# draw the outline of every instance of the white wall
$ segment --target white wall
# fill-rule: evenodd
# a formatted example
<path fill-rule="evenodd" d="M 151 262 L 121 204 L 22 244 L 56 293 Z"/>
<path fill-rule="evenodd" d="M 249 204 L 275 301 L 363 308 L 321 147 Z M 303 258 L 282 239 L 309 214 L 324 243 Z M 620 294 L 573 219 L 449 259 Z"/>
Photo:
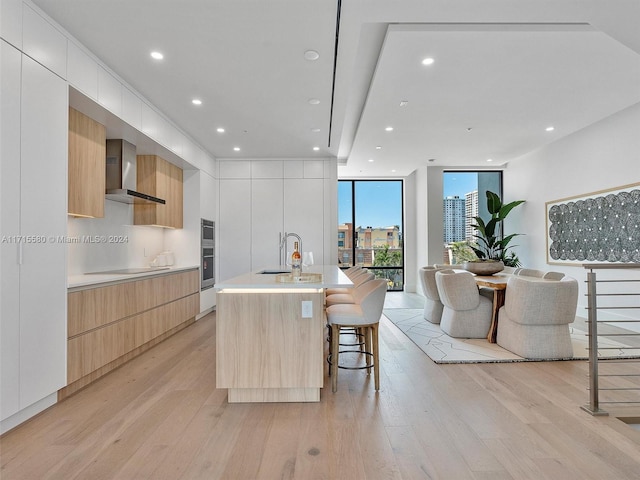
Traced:
<path fill-rule="evenodd" d="M 407 248 L 407 245 L 425 245 L 417 242 L 419 234 L 418 229 L 418 225 L 416 221 L 419 208 L 418 198 L 422 196 L 416 189 L 416 174 L 414 173 L 404 179 L 403 185 L 404 205 L 404 243 L 405 247 L 404 254 L 404 289 L 408 292 L 415 292 L 418 287 L 417 280 L 417 272 L 419 267 L 424 266 L 418 263 L 418 252 L 416 248 Z"/>
<path fill-rule="evenodd" d="M 583 308 L 586 304 L 584 282 L 587 272 L 582 266 L 547 264 L 546 247 L 545 202 L 581 195 L 640 182 L 640 103 L 536 151 L 512 161 L 504 172 L 504 201 L 524 199 L 525 203 L 512 212 L 505 225 L 505 231 L 523 233 L 524 236 L 516 238 L 517 252 L 524 265 L 533 268 L 560 271 L 579 280 L 580 290 L 578 316 L 587 316 Z M 598 276 L 610 276 L 620 278 L 620 274 L 600 272 Z M 638 273 L 627 272 L 624 278 L 639 277 Z"/>
<path fill-rule="evenodd" d="M 443 167 L 420 167 L 411 176 L 416 180 L 407 184 L 407 188 L 415 188 L 416 216 L 415 222 L 416 236 L 416 244 L 407 246 L 410 250 L 415 250 L 415 260 L 418 268 L 426 265 L 443 262 L 443 239 L 444 235 L 443 216 Z"/>

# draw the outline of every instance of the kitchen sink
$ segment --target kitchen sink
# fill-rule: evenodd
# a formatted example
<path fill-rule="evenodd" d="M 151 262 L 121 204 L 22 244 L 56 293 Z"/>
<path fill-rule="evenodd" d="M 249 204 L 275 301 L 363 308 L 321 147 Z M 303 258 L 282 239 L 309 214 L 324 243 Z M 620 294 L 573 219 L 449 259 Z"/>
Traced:
<path fill-rule="evenodd" d="M 261 274 L 278 274 L 291 273 L 291 271 L 290 270 L 276 269 L 266 269 L 258 273 Z"/>

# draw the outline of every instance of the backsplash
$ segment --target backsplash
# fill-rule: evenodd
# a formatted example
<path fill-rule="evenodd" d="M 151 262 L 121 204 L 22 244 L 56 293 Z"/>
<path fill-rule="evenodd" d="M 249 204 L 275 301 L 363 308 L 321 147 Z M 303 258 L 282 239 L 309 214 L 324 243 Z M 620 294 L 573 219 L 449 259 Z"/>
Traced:
<path fill-rule="evenodd" d="M 68 238 L 68 275 L 74 275 L 99 271 L 133 267 L 147 267 L 152 260 L 164 249 L 164 229 L 159 227 L 139 226 L 133 225 L 133 206 L 127 204 L 105 200 L 105 218 L 77 218 L 69 217 L 67 226 Z"/>

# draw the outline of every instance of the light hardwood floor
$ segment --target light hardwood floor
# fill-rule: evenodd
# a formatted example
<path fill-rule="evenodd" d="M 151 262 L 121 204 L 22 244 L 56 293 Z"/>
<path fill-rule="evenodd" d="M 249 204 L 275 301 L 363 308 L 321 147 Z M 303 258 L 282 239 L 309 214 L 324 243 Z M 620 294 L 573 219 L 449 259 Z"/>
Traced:
<path fill-rule="evenodd" d="M 440 479 L 451 480 L 474 479 L 595 479 L 640 479 L 640 433 L 614 417 L 592 417 L 578 407 L 588 401 L 586 361 L 447 365 L 436 365 L 391 323 L 383 319 L 380 327 L 381 369 L 381 391 L 373 391 L 373 378 L 362 371 L 340 371 L 338 393 L 332 394 L 325 367 L 325 385 L 319 403 L 295 404 L 227 404 L 226 391 L 215 389 L 215 314 L 209 315 L 83 390 L 0 438 L 1 479 L 121 479 L 230 479 Z M 416 307 L 419 297 L 389 295 L 387 306 Z"/>

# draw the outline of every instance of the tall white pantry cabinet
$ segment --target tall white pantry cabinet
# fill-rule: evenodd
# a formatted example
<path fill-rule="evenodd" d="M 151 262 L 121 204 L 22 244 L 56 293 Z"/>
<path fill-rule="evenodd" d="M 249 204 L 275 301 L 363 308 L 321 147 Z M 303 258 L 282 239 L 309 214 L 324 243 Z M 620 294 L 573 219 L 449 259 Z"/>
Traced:
<path fill-rule="evenodd" d="M 219 238 L 220 279 L 224 280 L 251 271 L 278 266 L 280 262 L 279 253 L 279 235 L 285 232 L 299 234 L 302 239 L 302 251 L 313 252 L 315 264 L 333 264 L 337 258 L 336 241 L 337 229 L 336 204 L 331 199 L 337 198 L 337 161 L 324 159 L 304 160 L 289 159 L 283 160 L 219 160 L 219 222 L 218 226 Z M 292 250 L 294 238 L 288 240 L 289 254 Z"/>
<path fill-rule="evenodd" d="M 4 41 L 0 39 L 1 77 L 0 226 L 2 241 L 0 245 L 0 419 L 4 420 L 22 410 L 28 410 L 40 402 L 55 403 L 56 391 L 66 385 L 66 246 L 60 239 L 66 235 L 67 221 L 68 88 L 65 80 Z M 3 430 L 14 426 L 3 422 Z"/>

